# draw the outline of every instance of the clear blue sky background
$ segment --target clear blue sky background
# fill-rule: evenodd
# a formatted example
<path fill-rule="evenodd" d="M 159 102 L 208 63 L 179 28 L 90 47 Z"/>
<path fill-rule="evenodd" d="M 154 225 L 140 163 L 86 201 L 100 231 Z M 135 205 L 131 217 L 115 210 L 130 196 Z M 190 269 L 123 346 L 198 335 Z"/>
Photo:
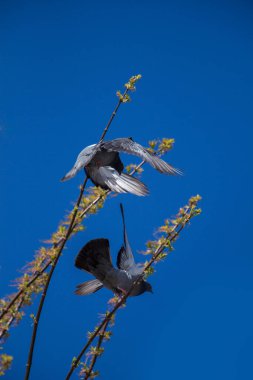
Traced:
<path fill-rule="evenodd" d="M 119 312 L 111 341 L 106 344 L 106 352 L 97 367 L 101 372 L 101 379 L 143 379 L 166 378 L 175 380 L 252 379 L 253 319 L 252 198 L 252 173 L 250 155 L 252 149 L 253 97 L 253 9 L 250 1 L 96 1 L 2 1 L 0 8 L 0 140 L 1 294 L 12 291 L 9 285 L 23 265 L 29 262 L 42 240 L 48 238 L 78 195 L 78 186 L 84 177 L 81 173 L 70 182 L 60 183 L 60 179 L 71 166 L 81 148 L 97 141 L 116 103 L 115 91 L 133 74 L 141 73 L 143 77 L 131 103 L 121 108 L 106 138 L 130 136 L 144 145 L 150 139 L 158 137 L 175 137 L 175 149 L 166 157 L 167 161 L 184 170 L 185 176 L 181 178 L 166 177 L 147 167 L 142 179 L 150 187 L 151 195 L 145 199 L 127 195 L 109 199 L 100 214 L 87 220 L 87 229 L 69 242 L 52 281 L 40 324 L 31 379 L 64 379 L 73 356 L 77 355 L 85 341 L 86 331 L 92 329 L 97 320 L 97 314 L 105 310 L 110 293 L 107 289 L 87 298 L 76 297 L 73 293 L 75 286 L 90 277 L 74 268 L 74 258 L 81 246 L 91 238 L 109 237 L 114 261 L 122 240 L 119 201 L 124 203 L 130 240 L 135 251 L 142 250 L 146 242 L 165 218 L 173 214 L 194 194 L 201 193 L 203 213 L 182 234 L 175 247 L 175 251 L 160 265 L 151 280 L 155 293 L 129 300 L 128 308 Z M 5 379 L 23 379 L 32 323 L 29 317 L 13 329 L 5 350 L 16 357 L 12 368 Z"/>

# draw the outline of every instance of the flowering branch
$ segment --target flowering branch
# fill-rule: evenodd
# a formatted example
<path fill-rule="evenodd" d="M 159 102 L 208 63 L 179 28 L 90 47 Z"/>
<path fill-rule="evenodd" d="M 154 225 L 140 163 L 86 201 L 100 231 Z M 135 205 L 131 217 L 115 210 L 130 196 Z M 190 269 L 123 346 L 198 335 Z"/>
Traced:
<path fill-rule="evenodd" d="M 49 284 L 58 261 L 68 239 L 75 233 L 83 229 L 81 223 L 88 210 L 90 214 L 96 213 L 99 208 L 102 207 L 106 195 L 104 191 L 99 189 L 94 189 L 88 197 L 82 197 L 88 178 L 86 177 L 83 184 L 80 189 L 79 197 L 72 211 L 64 223 L 68 228 L 61 224 L 57 231 L 48 242 L 52 243 L 52 247 L 48 249 L 43 247 L 36 255 L 34 260 L 29 266 L 27 271 L 22 278 L 17 280 L 19 291 L 14 295 L 0 300 L 0 337 L 5 336 L 12 323 L 18 319 L 19 311 L 23 305 L 30 305 L 32 301 L 32 297 L 33 293 L 43 292 L 36 317 L 34 319 L 34 326 L 29 355 L 25 379 L 28 380 L 32 361 L 33 350 L 37 332 L 38 324 Z M 125 83 L 125 90 L 122 96 L 117 92 L 119 99 L 117 104 L 100 138 L 99 143 L 103 140 L 121 104 L 131 100 L 127 92 L 135 90 L 135 83 L 142 77 L 138 75 L 130 78 L 129 82 Z M 90 203 L 86 210 L 81 217 L 81 212 L 85 203 Z M 52 264 L 51 270 L 47 276 L 46 271 Z M 94 203 L 94 198 L 98 199 Z M 98 198 L 97 193 L 100 193 Z"/>
<path fill-rule="evenodd" d="M 32 334 L 30 346 L 26 368 L 25 380 L 29 380 L 30 371 L 32 363 L 35 342 L 37 334 L 38 325 L 40 320 L 41 313 L 43 308 L 49 285 L 55 269 L 61 255 L 63 249 L 74 228 L 76 219 L 77 219 L 79 207 L 81 203 L 83 195 L 84 190 L 86 186 L 88 179 L 87 175 L 81 188 L 79 196 L 77 201 L 74 207 L 71 220 L 65 236 L 56 256 L 55 257 L 52 263 L 51 269 L 48 276 L 41 298 L 36 316 L 34 320 L 33 332 Z M 129 85 L 127 85 L 123 95 L 119 99 L 117 104 L 105 128 L 104 129 L 98 144 L 102 142 L 121 104 L 124 103 L 127 98 L 127 92 L 134 89 L 134 84 L 139 78 L 135 77 L 131 77 L 129 83 Z"/>
<path fill-rule="evenodd" d="M 88 367 L 86 363 L 83 367 L 80 373 L 81 377 L 84 373 L 84 380 L 88 380 L 91 376 L 92 377 L 96 376 L 96 373 L 92 371 L 94 367 L 99 356 L 103 353 L 104 349 L 102 348 L 101 347 L 104 340 L 106 340 L 110 339 L 111 332 L 106 332 L 108 325 L 112 321 L 108 319 L 101 330 L 99 334 L 99 336 L 96 347 L 92 350 L 91 351 L 91 357 L 89 366 Z"/>
<path fill-rule="evenodd" d="M 120 298 L 116 296 L 113 300 L 115 304 L 111 311 L 106 312 L 104 319 L 101 322 L 89 336 L 88 340 L 78 356 L 74 359 L 65 380 L 69 380 L 75 369 L 79 364 L 82 357 L 87 351 L 97 336 L 99 335 L 99 339 L 96 348 L 92 348 L 91 352 L 87 353 L 92 357 L 89 366 L 85 365 L 80 374 L 85 373 L 85 380 L 93 378 L 98 374 L 93 372 L 93 369 L 98 356 L 102 354 L 101 347 L 105 335 L 105 331 L 109 323 L 114 317 L 118 309 L 125 304 L 134 287 L 145 277 L 146 277 L 154 273 L 153 265 L 165 258 L 172 249 L 172 244 L 177 238 L 182 230 L 190 221 L 193 217 L 199 215 L 202 209 L 197 208 L 198 201 L 202 198 L 198 195 L 191 198 L 186 206 L 180 209 L 175 219 L 170 220 L 166 220 L 165 225 L 159 228 L 159 232 L 163 233 L 163 236 L 156 240 L 147 243 L 147 250 L 143 254 L 151 254 L 152 256 L 150 260 L 145 264 L 143 273 L 139 276 L 127 293 Z"/>
<path fill-rule="evenodd" d="M 45 285 L 47 278 L 47 273 L 44 273 L 52 263 L 57 253 L 56 250 L 63 241 L 65 232 L 64 225 L 68 225 L 72 215 L 73 210 L 66 218 L 62 225 L 60 225 L 57 232 L 53 234 L 50 240 L 46 241 L 46 243 L 52 243 L 52 247 L 48 249 L 42 247 L 38 252 L 34 260 L 28 267 L 27 271 L 22 278 L 16 281 L 20 290 L 8 301 L 4 299 L 0 300 L 0 303 L 2 311 L 0 318 L 0 331 L 3 330 L 10 319 L 13 321 L 13 316 L 20 308 L 16 309 L 15 303 L 19 300 L 21 296 L 24 296 L 24 300 L 21 306 L 25 306 L 30 305 L 32 301 L 31 299 L 32 295 L 40 293 Z M 99 209 L 103 207 L 103 204 L 106 198 L 111 192 L 108 190 L 106 191 L 96 187 L 88 189 L 89 195 L 83 196 L 73 229 L 73 234 L 83 229 L 82 223 L 84 218 L 92 214 L 96 214 Z M 165 138 L 160 141 L 153 141 L 149 142 L 149 148 L 152 153 L 162 155 L 173 148 L 174 139 Z M 143 161 L 137 165 L 130 165 L 125 169 L 131 174 L 140 173 L 145 162 Z M 162 147 L 166 144 L 166 150 Z"/>
<path fill-rule="evenodd" d="M 59 259 L 67 241 L 71 234 L 74 226 L 78 211 L 80 205 L 84 190 L 88 180 L 87 175 L 82 186 L 81 185 L 80 193 L 72 214 L 72 218 L 66 233 L 65 237 L 63 238 L 57 254 L 52 262 L 50 271 L 48 275 L 38 308 L 36 316 L 34 319 L 33 331 L 31 339 L 30 347 L 28 356 L 28 360 L 26 365 L 26 369 L 25 380 L 29 380 L 30 371 L 32 363 L 34 347 L 37 334 L 38 325 L 40 320 L 40 318 L 44 304 L 50 282 L 55 269 Z"/>
<path fill-rule="evenodd" d="M 6 325 L 4 329 L 0 332 L 0 339 L 3 339 L 7 333 L 11 325 L 14 321 L 15 320 L 17 320 L 17 315 L 22 306 L 22 305 L 24 301 L 24 297 L 20 297 L 20 299 L 17 303 L 17 305 L 15 305 L 15 309 L 12 315 L 6 323 Z M 19 316 L 22 317 L 22 315 Z"/>

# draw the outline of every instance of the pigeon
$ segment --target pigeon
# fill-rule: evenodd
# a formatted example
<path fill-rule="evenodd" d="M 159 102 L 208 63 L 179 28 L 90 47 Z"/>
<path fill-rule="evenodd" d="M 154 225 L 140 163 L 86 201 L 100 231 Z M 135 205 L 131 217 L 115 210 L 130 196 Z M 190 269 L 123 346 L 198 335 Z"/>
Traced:
<path fill-rule="evenodd" d="M 73 168 L 61 179 L 62 182 L 70 179 L 74 177 L 79 170 L 84 169 L 88 177 L 93 182 L 95 186 L 99 186 L 103 189 L 113 191 L 117 193 L 131 193 L 140 196 L 148 195 L 149 192 L 147 186 L 139 180 L 128 174 L 123 173 L 124 167 L 118 152 L 122 152 L 138 156 L 139 157 L 161 173 L 173 175 L 182 174 L 180 170 L 174 168 L 157 156 L 148 152 L 149 151 L 139 144 L 134 142 L 132 138 L 118 138 L 110 141 L 102 141 L 97 144 L 91 145 L 82 150 L 78 156 Z"/>
<path fill-rule="evenodd" d="M 110 248 L 108 239 L 102 238 L 91 240 L 81 249 L 76 258 L 75 265 L 78 269 L 86 270 L 96 278 L 94 279 L 83 283 L 77 286 L 75 294 L 80 295 L 86 295 L 97 292 L 99 290 L 104 287 L 112 291 L 116 294 L 121 296 L 127 293 L 130 289 L 135 281 L 140 277 L 143 272 L 144 268 L 143 264 L 136 264 L 133 255 L 128 239 L 126 230 L 123 206 L 120 205 L 122 214 L 124 243 L 118 252 L 117 261 L 117 269 L 113 266 L 110 254 Z M 141 279 L 130 292 L 129 296 L 138 296 L 145 292 L 152 292 L 151 284 L 146 281 Z"/>

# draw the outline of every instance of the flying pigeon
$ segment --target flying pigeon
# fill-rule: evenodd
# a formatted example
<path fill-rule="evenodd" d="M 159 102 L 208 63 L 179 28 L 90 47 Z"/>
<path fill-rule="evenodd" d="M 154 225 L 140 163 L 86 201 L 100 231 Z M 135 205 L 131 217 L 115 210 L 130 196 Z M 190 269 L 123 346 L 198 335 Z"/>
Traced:
<path fill-rule="evenodd" d="M 73 168 L 60 180 L 65 181 L 74 177 L 78 171 L 84 168 L 86 174 L 96 186 L 99 186 L 106 190 L 111 190 L 118 193 L 131 193 L 140 196 L 144 196 L 149 193 L 148 189 L 144 183 L 133 177 L 123 172 L 124 166 L 119 156 L 119 152 L 122 152 L 138 156 L 139 157 L 161 173 L 173 175 L 182 174 L 180 170 L 176 169 L 158 157 L 148 152 L 149 151 L 131 139 L 133 138 L 118 138 L 113 140 L 91 145 L 82 150 L 78 156 Z"/>
<path fill-rule="evenodd" d="M 91 240 L 84 246 L 78 254 L 75 261 L 75 266 L 79 269 L 85 270 L 97 278 L 78 285 L 75 293 L 78 295 L 86 295 L 97 292 L 99 290 L 103 287 L 105 287 L 119 295 L 126 294 L 130 289 L 133 284 L 143 272 L 143 265 L 135 263 L 132 251 L 128 239 L 125 224 L 124 214 L 122 205 L 120 205 L 122 214 L 124 243 L 120 249 L 117 258 L 117 268 L 113 267 L 110 253 L 109 240 L 103 238 Z M 142 279 L 130 292 L 130 296 L 137 296 L 147 291 L 152 292 L 151 284 Z"/>

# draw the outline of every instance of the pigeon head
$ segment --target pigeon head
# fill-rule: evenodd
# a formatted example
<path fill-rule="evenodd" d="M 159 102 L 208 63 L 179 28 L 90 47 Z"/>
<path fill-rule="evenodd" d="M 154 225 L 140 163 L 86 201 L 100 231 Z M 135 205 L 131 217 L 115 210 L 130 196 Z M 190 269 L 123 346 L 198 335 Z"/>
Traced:
<path fill-rule="evenodd" d="M 145 291 L 148 292 L 153 293 L 153 290 L 151 284 L 145 281 L 144 284 Z"/>
<path fill-rule="evenodd" d="M 153 293 L 151 284 L 143 280 L 137 284 L 136 285 L 132 290 L 130 294 L 130 296 L 138 296 L 146 292 L 148 292 Z"/>

